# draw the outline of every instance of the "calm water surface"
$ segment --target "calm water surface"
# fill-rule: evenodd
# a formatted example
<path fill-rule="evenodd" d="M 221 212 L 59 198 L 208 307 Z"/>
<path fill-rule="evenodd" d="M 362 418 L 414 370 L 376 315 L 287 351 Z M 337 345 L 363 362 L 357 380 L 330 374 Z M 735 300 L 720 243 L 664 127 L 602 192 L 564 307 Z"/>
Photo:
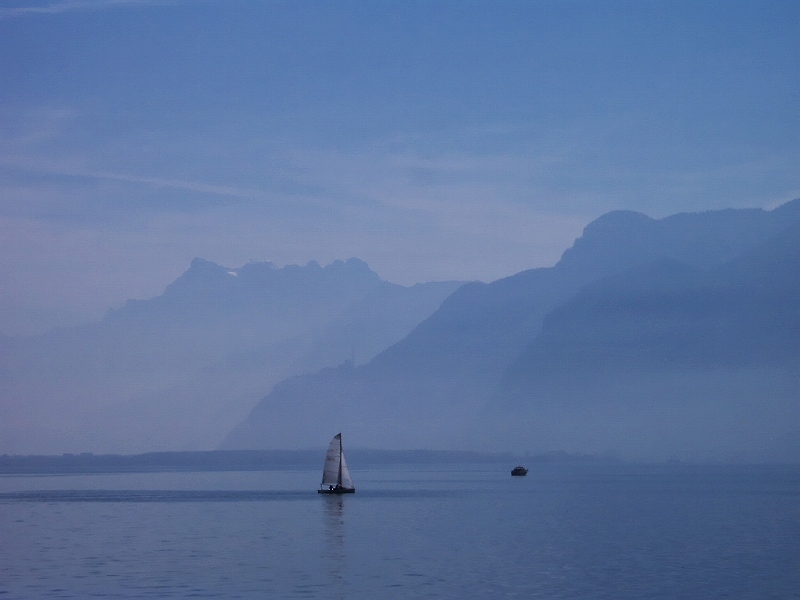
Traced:
<path fill-rule="evenodd" d="M 358 493 L 341 498 L 316 495 L 318 471 L 281 471 L 238 473 L 170 473 L 0 477 L 0 598 L 637 598 L 800 598 L 800 467 L 726 467 L 533 464 L 527 478 L 511 478 L 508 469 L 499 466 L 352 469 Z"/>

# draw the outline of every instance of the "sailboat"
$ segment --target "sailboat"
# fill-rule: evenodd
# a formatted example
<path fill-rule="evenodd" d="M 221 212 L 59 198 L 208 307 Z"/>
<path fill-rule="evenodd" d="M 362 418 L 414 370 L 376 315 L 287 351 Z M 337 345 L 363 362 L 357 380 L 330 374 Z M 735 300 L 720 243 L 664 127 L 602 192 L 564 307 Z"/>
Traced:
<path fill-rule="evenodd" d="M 332 439 L 327 451 L 325 459 L 322 479 L 318 493 L 329 494 L 355 493 L 355 489 L 345 459 L 342 446 L 342 437 L 340 432 Z"/>

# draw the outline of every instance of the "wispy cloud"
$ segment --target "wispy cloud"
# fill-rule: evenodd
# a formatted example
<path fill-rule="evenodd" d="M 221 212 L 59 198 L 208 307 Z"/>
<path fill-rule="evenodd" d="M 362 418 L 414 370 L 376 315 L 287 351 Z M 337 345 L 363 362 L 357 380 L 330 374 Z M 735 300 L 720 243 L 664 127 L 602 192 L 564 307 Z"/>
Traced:
<path fill-rule="evenodd" d="M 264 197 L 264 192 L 258 190 L 226 185 L 221 185 L 204 182 L 178 179 L 135 175 L 86 169 L 67 163 L 61 163 L 7 156 L 0 156 L 0 165 L 37 173 L 69 177 L 116 181 L 128 183 L 171 188 L 221 196 L 245 199 L 254 199 Z"/>
<path fill-rule="evenodd" d="M 183 180 L 179 179 L 151 177 L 104 172 L 83 173 L 84 176 L 93 178 L 118 181 L 162 187 L 166 187 L 222 196 L 246 199 L 264 198 L 264 193 L 258 190 L 225 185 L 219 185 L 202 182 Z"/>
<path fill-rule="evenodd" d="M 40 6 L 31 6 L 0 9 L 0 20 L 18 18 L 36 15 L 55 15 L 69 12 L 101 10 L 130 6 L 169 5 L 177 4 L 180 0 L 71 0 L 73 1 L 56 2 Z"/>

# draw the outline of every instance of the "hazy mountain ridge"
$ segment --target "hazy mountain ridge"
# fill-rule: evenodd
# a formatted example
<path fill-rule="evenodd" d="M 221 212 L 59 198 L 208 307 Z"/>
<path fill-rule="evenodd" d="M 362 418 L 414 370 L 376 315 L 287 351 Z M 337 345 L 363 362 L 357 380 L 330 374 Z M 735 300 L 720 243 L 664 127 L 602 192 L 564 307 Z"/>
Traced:
<path fill-rule="evenodd" d="M 794 225 L 800 216 L 800 200 L 772 210 L 729 210 L 677 215 L 658 220 L 636 213 L 617 211 L 595 220 L 553 268 L 529 270 L 493 283 L 465 285 L 445 301 L 440 309 L 399 342 L 362 367 L 332 371 L 288 380 L 277 387 L 226 440 L 224 447 L 303 447 L 327 428 L 344 429 L 362 445 L 429 447 L 468 447 L 477 440 L 482 448 L 521 451 L 621 452 L 641 456 L 755 456 L 800 459 L 778 423 L 800 423 L 790 392 L 799 388 L 794 372 L 769 357 L 737 374 L 718 360 L 704 365 L 697 357 L 710 356 L 703 344 L 720 352 L 752 339 L 724 324 L 750 314 L 760 304 L 773 317 L 773 333 L 783 332 L 785 344 L 796 331 L 798 304 L 779 285 L 767 299 L 755 280 L 795 282 L 798 268 L 791 250 L 799 235 Z M 704 444 L 702 428 L 695 424 L 692 436 L 668 435 L 691 419 L 691 398 L 704 397 L 704 412 L 725 411 L 725 403 L 713 394 L 733 393 L 736 410 L 716 423 L 701 419 L 718 442 Z M 626 377 L 613 377 L 600 362 L 594 365 L 606 381 L 592 414 L 592 387 L 601 385 L 571 363 L 590 349 L 605 360 L 627 367 Z M 741 423 L 754 395 L 763 394 L 779 399 L 770 406 L 776 416 L 749 433 L 731 422 Z M 635 434 L 636 422 L 658 421 L 659 406 L 674 406 L 688 404 L 665 419 L 660 430 L 645 427 Z M 629 390 L 652 394 L 654 400 L 631 411 Z M 654 357 L 661 355 L 660 378 L 651 377 Z M 595 320 L 574 318 L 579 311 L 595 311 Z M 609 306 L 617 306 L 618 319 L 604 320 Z M 705 325 L 693 334 L 692 309 L 695 321 L 706 319 Z M 641 321 L 656 329 L 648 336 L 641 331 Z M 775 350 L 775 341 L 767 336 L 762 347 Z M 770 302 L 781 304 L 785 310 L 776 314 Z M 555 410 L 560 404 L 573 405 L 579 409 Z M 707 335 L 722 328 L 728 337 Z M 580 367 L 592 372 L 586 359 Z M 772 435 L 773 442 L 756 446 Z M 750 268 L 735 267 L 750 262 Z"/>
<path fill-rule="evenodd" d="M 774 265 L 783 264 L 782 273 L 800 273 L 800 227 L 796 225 L 768 243 L 707 272 L 677 263 L 658 263 L 589 285 L 575 299 L 549 314 L 540 334 L 510 369 L 498 390 L 488 427 L 512 445 L 529 444 L 532 433 L 543 447 L 558 445 L 597 452 L 619 452 L 646 457 L 667 453 L 682 458 L 734 458 L 742 460 L 798 460 L 800 448 L 794 433 L 800 420 L 800 288 L 795 278 L 764 280 L 763 273 L 775 273 Z M 525 430 L 509 425 L 508 415 L 533 424 Z M 782 238 L 793 240 L 793 249 L 777 242 Z"/>
<path fill-rule="evenodd" d="M 147 314 L 150 319 L 161 313 L 172 318 L 177 315 L 189 317 L 227 316 L 231 314 L 248 313 L 248 317 L 259 316 L 271 310 L 292 308 L 298 310 L 319 302 L 330 311 L 339 310 L 364 295 L 382 281 L 362 260 L 352 258 L 347 261 L 336 261 L 324 267 L 313 261 L 304 266 L 292 265 L 279 268 L 270 263 L 249 263 L 238 269 L 231 269 L 196 257 L 187 271 L 166 287 L 163 295 L 147 300 L 132 300 L 120 309 L 110 311 L 109 317 L 115 319 Z"/>
<path fill-rule="evenodd" d="M 602 216 L 590 224 L 554 267 L 528 270 L 488 284 L 476 283 L 464 286 L 444 302 L 440 310 L 411 332 L 407 338 L 377 357 L 375 362 L 412 362 L 420 356 L 433 353 L 439 361 L 447 361 L 453 349 L 464 349 L 453 362 L 455 369 L 484 368 L 494 359 L 500 372 L 507 366 L 506 358 L 514 358 L 538 331 L 545 313 L 566 301 L 585 284 L 627 269 L 664 259 L 671 259 L 700 267 L 721 264 L 748 248 L 778 233 L 794 218 L 800 218 L 800 202 L 795 201 L 772 211 L 756 209 L 726 210 L 692 214 L 678 214 L 658 220 L 630 211 L 615 211 Z M 430 363 L 426 358 L 423 366 L 430 369 Z M 435 353 L 429 349 L 438 344 Z"/>
<path fill-rule="evenodd" d="M 588 285 L 572 300 L 549 314 L 542 332 L 512 368 L 511 372 L 533 374 L 538 378 L 552 374 L 556 364 L 578 364 L 585 370 L 635 368 L 665 369 L 675 367 L 743 367 L 764 364 L 775 365 L 800 358 L 800 221 L 796 221 L 779 234 L 714 268 L 702 269 L 674 261 L 659 261 Z M 570 345 L 574 348 L 568 359 L 556 358 L 558 348 Z"/>
<path fill-rule="evenodd" d="M 511 447 L 568 447 L 575 451 L 609 452 L 644 458 L 672 456 L 683 458 L 800 461 L 800 447 L 795 434 L 800 415 L 800 220 L 785 222 L 783 230 L 727 261 L 706 269 L 671 260 L 657 261 L 590 284 L 570 301 L 547 315 L 542 331 L 509 370 L 494 397 L 494 407 L 487 410 L 486 436 L 502 436 Z"/>
<path fill-rule="evenodd" d="M 408 287 L 387 283 L 356 258 L 322 267 L 316 263 L 278 268 L 268 263 L 251 263 L 235 270 L 200 259 L 195 259 L 187 270 L 154 299 L 131 301 L 109 312 L 103 321 L 34 336 L 3 339 L 0 358 L 1 452 L 133 452 L 155 448 L 162 450 L 213 448 L 234 425 L 243 419 L 258 399 L 277 382 L 289 376 L 350 360 L 354 356 L 364 362 L 402 337 L 435 309 L 461 282 L 444 282 Z"/>

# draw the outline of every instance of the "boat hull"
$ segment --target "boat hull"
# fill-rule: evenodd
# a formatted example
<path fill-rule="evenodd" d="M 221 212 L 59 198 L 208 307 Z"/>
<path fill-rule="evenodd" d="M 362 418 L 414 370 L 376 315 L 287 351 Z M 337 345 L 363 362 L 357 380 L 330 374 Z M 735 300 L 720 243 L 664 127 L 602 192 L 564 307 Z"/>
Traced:
<path fill-rule="evenodd" d="M 335 495 L 351 493 L 355 493 L 355 488 L 339 488 L 337 489 L 320 489 L 316 491 L 321 494 L 331 494 Z"/>

